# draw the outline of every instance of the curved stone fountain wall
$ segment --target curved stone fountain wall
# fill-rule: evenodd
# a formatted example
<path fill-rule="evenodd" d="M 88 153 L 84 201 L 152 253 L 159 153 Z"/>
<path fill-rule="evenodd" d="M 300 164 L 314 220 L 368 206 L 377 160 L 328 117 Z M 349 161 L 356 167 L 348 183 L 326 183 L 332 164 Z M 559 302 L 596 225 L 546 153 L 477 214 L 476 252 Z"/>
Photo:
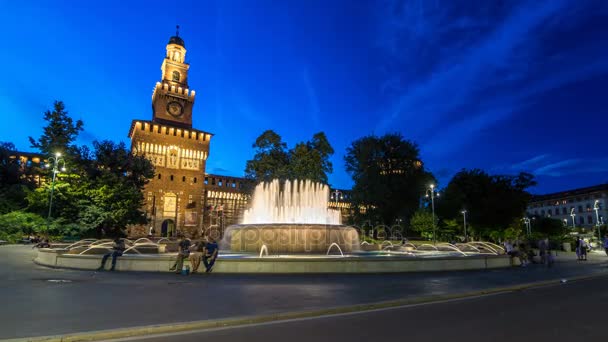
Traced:
<path fill-rule="evenodd" d="M 344 253 L 348 253 L 359 250 L 359 236 L 357 230 L 351 227 L 342 225 L 304 224 L 296 224 L 277 223 L 273 224 L 249 224 L 233 225 L 228 228 L 225 234 L 224 245 L 230 247 L 231 252 L 245 252 L 258 253 L 265 244 L 270 254 L 284 253 L 295 254 L 303 253 L 326 254 L 332 243 L 336 243 Z"/>

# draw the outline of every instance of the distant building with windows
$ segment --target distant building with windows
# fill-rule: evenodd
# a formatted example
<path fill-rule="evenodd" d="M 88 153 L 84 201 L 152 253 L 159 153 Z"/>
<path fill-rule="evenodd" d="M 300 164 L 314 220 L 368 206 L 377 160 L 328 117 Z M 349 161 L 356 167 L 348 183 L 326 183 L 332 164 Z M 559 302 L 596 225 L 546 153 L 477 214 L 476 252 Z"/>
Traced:
<path fill-rule="evenodd" d="M 599 218 L 599 224 L 606 224 L 606 220 L 608 213 L 606 206 L 608 202 L 608 183 L 589 187 L 581 188 L 543 195 L 534 195 L 527 208 L 527 215 L 531 217 L 549 217 L 563 221 L 565 225 L 572 227 L 574 219 L 575 227 L 592 228 L 596 226 Z M 598 208 L 597 215 L 595 209 Z"/>
<path fill-rule="evenodd" d="M 9 158 L 14 161 L 18 165 L 21 172 L 21 177 L 27 180 L 36 186 L 40 186 L 44 184 L 45 180 L 44 176 L 38 171 L 43 168 L 47 165 L 47 161 L 42 154 L 33 152 L 14 151 L 10 154 Z"/>

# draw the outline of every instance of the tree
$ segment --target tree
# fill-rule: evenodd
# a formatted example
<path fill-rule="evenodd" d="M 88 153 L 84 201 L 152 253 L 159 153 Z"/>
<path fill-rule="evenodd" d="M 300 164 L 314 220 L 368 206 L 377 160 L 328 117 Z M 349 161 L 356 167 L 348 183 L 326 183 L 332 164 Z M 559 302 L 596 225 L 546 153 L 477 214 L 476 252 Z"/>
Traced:
<path fill-rule="evenodd" d="M 327 183 L 328 178 L 327 174 L 333 172 L 333 167 L 328 158 L 335 152 L 323 132 L 316 133 L 310 141 L 297 143 L 292 149 L 288 150 L 286 144 L 281 139 L 280 135 L 271 130 L 267 130 L 258 137 L 252 146 L 257 149 L 253 159 L 247 162 L 245 173 L 247 178 L 253 179 L 258 182 L 276 179 L 284 180 L 289 179 L 305 179 L 323 183 Z"/>
<path fill-rule="evenodd" d="M 433 181 L 433 176 L 425 170 L 419 155 L 419 148 L 415 143 L 405 139 L 399 134 L 387 134 L 381 137 L 373 136 L 364 137 L 355 141 L 348 147 L 345 157 L 346 170 L 352 177 L 354 184 L 351 194 L 353 213 L 357 220 L 364 220 L 386 224 L 391 224 L 399 217 L 405 218 L 407 222 L 419 205 L 420 199 L 425 190 L 427 184 Z"/>
<path fill-rule="evenodd" d="M 455 175 L 443 192 L 442 200 L 436 203 L 436 212 L 442 217 L 449 219 L 459 219 L 463 208 L 467 208 L 467 223 L 472 224 L 471 232 L 480 237 L 488 237 L 491 231 L 503 231 L 515 221 L 523 217 L 530 195 L 524 190 L 535 184 L 532 174 L 522 173 L 516 176 L 500 175 L 491 175 L 479 169 L 472 170 L 462 170 Z"/>
<path fill-rule="evenodd" d="M 84 192 L 91 201 L 79 216 L 81 224 L 91 228 L 108 230 L 125 228 L 127 224 L 146 223 L 145 213 L 141 209 L 143 202 L 143 187 L 154 174 L 154 169 L 150 161 L 142 156 L 131 154 L 122 142 L 118 144 L 106 140 L 100 142 L 94 141 L 95 156 L 94 167 L 90 169 L 89 180 L 91 186 Z"/>
<path fill-rule="evenodd" d="M 83 131 L 83 122 L 80 120 L 74 121 L 65 109 L 64 103 L 60 101 L 54 101 L 53 111 L 47 110 L 44 114 L 44 119 L 47 123 L 43 130 L 43 134 L 36 140 L 30 136 L 29 139 L 32 147 L 39 149 L 42 154 L 49 155 L 53 155 L 58 152 L 62 153 L 65 157 L 69 158 L 77 154 L 77 148 L 73 143 L 76 139 L 80 131 Z"/>
<path fill-rule="evenodd" d="M 333 172 L 333 165 L 329 160 L 329 156 L 333 155 L 334 151 L 323 132 L 319 132 L 314 135 L 312 140 L 305 143 L 298 143 L 289 153 L 289 179 L 306 179 L 327 184 L 328 180 L 327 174 Z"/>
<path fill-rule="evenodd" d="M 565 227 L 563 221 L 547 217 L 540 217 L 535 220 L 532 233 L 536 235 L 540 235 L 542 237 L 561 238 L 567 233 L 569 229 Z"/>
<path fill-rule="evenodd" d="M 270 181 L 274 179 L 279 179 L 283 180 L 287 178 L 288 171 L 289 157 L 286 145 L 278 134 L 271 130 L 267 130 L 258 137 L 252 147 L 257 150 L 252 160 L 248 160 L 246 164 L 245 177 L 255 180 L 259 182 L 264 181 Z"/>
<path fill-rule="evenodd" d="M 19 210 L 25 208 L 27 204 L 26 199 L 27 194 L 34 186 L 30 176 L 35 172 L 36 165 L 23 165 L 18 158 L 15 158 L 16 149 L 13 143 L 7 142 L 0 142 L 0 214 L 4 214 L 15 210 Z"/>
<path fill-rule="evenodd" d="M 124 229 L 127 224 L 146 223 L 146 218 L 141 209 L 143 202 L 143 187 L 154 174 L 153 166 L 145 157 L 131 154 L 123 143 L 116 144 L 110 141 L 93 142 L 94 151 L 88 155 L 81 160 L 84 166 L 83 170 L 60 174 L 55 183 L 52 219 L 68 227 L 78 226 L 77 231 L 70 227 L 70 232 L 62 232 L 66 235 L 76 232 L 85 234 L 92 231 L 100 232 L 102 228 L 107 232 Z M 46 216 L 49 205 L 49 185 L 38 189 L 28 196 L 28 210 L 35 213 Z M 89 157 L 88 163 L 84 164 Z"/>
<path fill-rule="evenodd" d="M 412 216 L 410 220 L 410 225 L 411 229 L 412 229 L 420 234 L 420 236 L 426 239 L 433 239 L 433 218 L 432 213 L 428 212 L 429 211 L 422 209 L 418 209 Z"/>

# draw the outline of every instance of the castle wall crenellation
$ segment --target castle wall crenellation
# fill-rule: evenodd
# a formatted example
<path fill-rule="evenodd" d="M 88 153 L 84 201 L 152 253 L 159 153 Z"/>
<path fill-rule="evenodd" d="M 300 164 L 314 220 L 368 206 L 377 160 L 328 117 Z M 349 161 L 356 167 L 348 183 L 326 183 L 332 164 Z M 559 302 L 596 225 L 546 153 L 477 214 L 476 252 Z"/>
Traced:
<path fill-rule="evenodd" d="M 181 97 L 184 97 L 188 99 L 193 101 L 195 96 L 195 91 L 187 88 L 184 88 L 166 83 L 157 82 L 153 90 L 152 98 L 153 100 L 157 91 L 161 91 L 167 94 L 177 95 Z"/>

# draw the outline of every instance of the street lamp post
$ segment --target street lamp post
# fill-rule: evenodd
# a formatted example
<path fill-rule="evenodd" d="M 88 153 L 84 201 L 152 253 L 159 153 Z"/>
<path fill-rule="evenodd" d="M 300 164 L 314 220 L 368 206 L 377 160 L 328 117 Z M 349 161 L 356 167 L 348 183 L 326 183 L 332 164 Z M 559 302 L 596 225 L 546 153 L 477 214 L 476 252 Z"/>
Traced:
<path fill-rule="evenodd" d="M 575 212 L 575 208 L 573 208 L 575 207 L 571 208 L 571 211 L 570 216 L 572 217 L 573 229 L 577 228 L 575 226 L 575 216 L 576 216 Z"/>
<path fill-rule="evenodd" d="M 599 211 L 600 207 L 599 200 L 595 200 L 594 204 L 594 208 L 596 215 L 596 224 L 598 232 L 598 244 L 601 244 L 602 239 L 601 234 L 600 228 Z"/>
<path fill-rule="evenodd" d="M 465 243 L 468 242 L 467 229 L 466 222 L 466 218 L 467 210 L 463 209 L 461 212 L 463 215 L 463 221 L 464 231 L 465 239 Z"/>
<path fill-rule="evenodd" d="M 53 172 L 49 204 L 49 207 L 47 219 L 47 235 L 49 229 L 52 211 L 52 206 L 54 190 L 54 186 L 56 178 L 56 176 L 59 172 L 58 166 L 60 162 L 64 165 L 61 168 L 61 172 L 66 170 L 65 166 L 65 162 L 63 158 L 61 158 L 61 153 L 57 152 L 54 157 L 48 157 L 49 162 L 47 165 L 48 168 L 52 162 L 53 167 L 52 172 Z"/>
<path fill-rule="evenodd" d="M 526 226 L 527 230 L 527 235 L 531 235 L 531 222 L 529 218 L 528 217 L 524 217 L 523 220 Z"/>
<path fill-rule="evenodd" d="M 432 213 L 433 233 L 433 239 L 435 245 L 436 243 L 436 227 L 434 209 L 434 201 L 435 193 L 439 198 L 439 194 L 440 193 L 436 192 L 434 184 L 431 184 L 427 190 L 426 191 L 426 196 L 428 199 L 430 193 L 431 202 L 432 206 Z"/>

